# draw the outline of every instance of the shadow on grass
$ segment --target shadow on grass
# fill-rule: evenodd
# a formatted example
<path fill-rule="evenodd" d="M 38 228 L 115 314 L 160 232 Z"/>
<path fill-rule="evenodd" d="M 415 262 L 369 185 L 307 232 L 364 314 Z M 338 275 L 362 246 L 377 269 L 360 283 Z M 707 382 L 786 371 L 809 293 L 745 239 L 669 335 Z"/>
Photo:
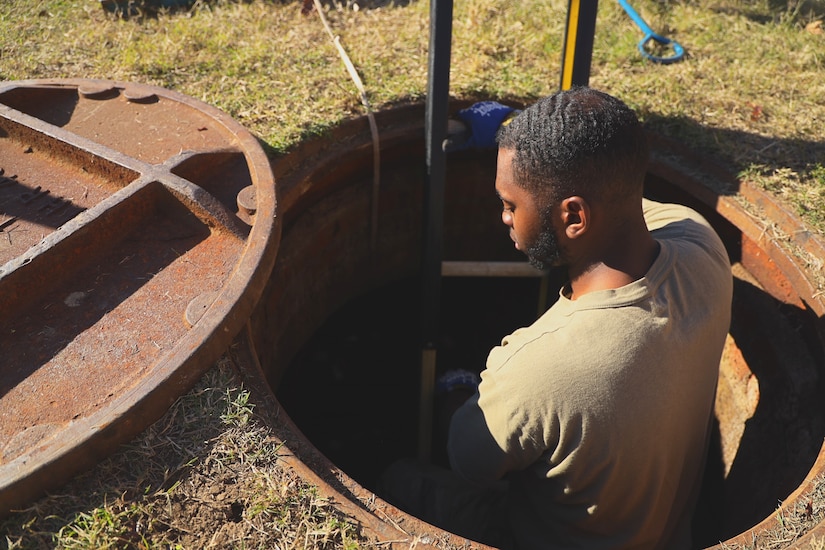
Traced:
<path fill-rule="evenodd" d="M 825 139 L 779 138 L 744 131 L 709 127 L 687 117 L 674 117 L 662 116 L 655 113 L 645 113 L 643 117 L 646 125 L 649 129 L 679 141 L 693 150 L 714 160 L 735 176 L 754 166 L 761 166 L 770 171 L 790 169 L 804 176 L 810 175 L 817 165 L 825 165 Z"/>
<path fill-rule="evenodd" d="M 105 10 L 123 18 L 155 18 L 161 13 L 176 13 L 188 11 L 199 6 L 209 6 L 215 4 L 218 0 L 100 0 L 101 7 Z M 402 7 L 409 4 L 414 0 L 321 0 L 322 5 L 332 9 L 373 9 L 389 7 Z M 296 10 L 300 10 L 306 15 L 314 9 L 313 0 L 265 0 L 266 2 L 276 4 L 286 4 L 295 3 Z M 237 3 L 251 3 L 256 0 L 233 0 Z"/>
<path fill-rule="evenodd" d="M 759 24 L 766 24 L 780 22 L 813 21 L 825 15 L 825 1 L 821 0 L 768 0 L 768 11 L 762 10 L 757 6 L 746 3 L 742 3 L 735 7 L 718 7 L 713 10 L 724 13 L 734 13 L 741 14 Z"/>

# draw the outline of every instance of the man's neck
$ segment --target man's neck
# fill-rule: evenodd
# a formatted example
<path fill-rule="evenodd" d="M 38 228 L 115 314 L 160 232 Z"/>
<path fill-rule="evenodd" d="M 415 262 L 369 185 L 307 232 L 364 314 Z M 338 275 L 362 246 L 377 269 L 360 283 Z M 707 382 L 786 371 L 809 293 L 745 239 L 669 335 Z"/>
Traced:
<path fill-rule="evenodd" d="M 574 300 L 591 292 L 620 288 L 645 276 L 659 254 L 659 244 L 645 228 L 643 232 L 639 232 L 635 238 L 624 238 L 621 243 L 613 242 L 607 243 L 596 253 L 573 264 L 568 269 L 571 293 L 570 298 Z"/>

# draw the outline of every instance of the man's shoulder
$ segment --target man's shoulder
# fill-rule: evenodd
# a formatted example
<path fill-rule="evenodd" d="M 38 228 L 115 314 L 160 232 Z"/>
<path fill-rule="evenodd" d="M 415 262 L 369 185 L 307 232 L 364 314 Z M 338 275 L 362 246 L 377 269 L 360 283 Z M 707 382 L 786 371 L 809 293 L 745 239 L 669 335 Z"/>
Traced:
<path fill-rule="evenodd" d="M 681 253 L 688 253 L 692 247 L 696 253 L 700 250 L 710 254 L 719 264 L 729 264 L 727 252 L 721 239 L 705 217 L 693 209 L 683 205 L 668 203 L 659 203 L 645 198 L 643 205 L 645 220 L 652 235 L 659 241 L 669 241 L 677 243 L 683 243 L 689 246 Z"/>
<path fill-rule="evenodd" d="M 609 353 L 620 349 L 626 345 L 627 331 L 639 326 L 638 316 L 639 308 L 624 308 L 626 314 L 622 314 L 622 309 L 606 305 L 605 307 L 565 308 L 552 307 L 530 326 L 518 330 L 504 338 L 501 346 L 492 349 L 488 357 L 487 368 L 510 377 L 513 383 L 530 385 L 541 384 L 541 380 L 556 380 L 554 386 L 561 387 L 557 377 L 569 380 L 577 378 L 589 370 L 584 368 L 585 358 L 579 357 L 576 362 L 571 362 L 565 350 L 600 349 Z"/>
<path fill-rule="evenodd" d="M 682 224 L 689 222 L 712 231 L 710 224 L 702 215 L 695 210 L 687 206 L 673 203 L 664 203 L 658 202 L 648 199 L 643 199 L 642 203 L 644 218 L 649 230 L 654 233 L 670 227 L 672 228 L 675 224 Z"/>

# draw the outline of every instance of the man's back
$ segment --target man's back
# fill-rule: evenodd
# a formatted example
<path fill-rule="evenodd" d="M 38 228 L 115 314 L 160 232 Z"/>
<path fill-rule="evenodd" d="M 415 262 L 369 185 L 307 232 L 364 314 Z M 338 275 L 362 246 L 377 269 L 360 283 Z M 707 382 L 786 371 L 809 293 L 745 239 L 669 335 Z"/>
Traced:
<path fill-rule="evenodd" d="M 700 483 L 720 358 L 729 323 L 732 286 L 729 262 L 720 240 L 698 215 L 682 207 L 645 202 L 645 218 L 660 246 L 659 254 L 645 277 L 620 288 L 589 293 L 570 301 L 563 293 L 558 302 L 534 324 L 505 338 L 490 354 L 477 396 L 456 413 L 451 430 L 450 453 L 453 468 L 472 480 L 489 481 L 508 471 L 510 524 L 518 546 L 526 548 L 601 547 L 680 548 L 689 543 L 690 515 Z"/>

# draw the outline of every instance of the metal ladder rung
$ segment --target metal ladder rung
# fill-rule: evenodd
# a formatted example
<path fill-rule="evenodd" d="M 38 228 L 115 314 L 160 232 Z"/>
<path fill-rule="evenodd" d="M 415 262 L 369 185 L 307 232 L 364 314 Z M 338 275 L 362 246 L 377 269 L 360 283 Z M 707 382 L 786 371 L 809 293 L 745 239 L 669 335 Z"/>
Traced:
<path fill-rule="evenodd" d="M 545 275 L 543 272 L 536 269 L 526 262 L 481 261 L 443 261 L 441 265 L 441 275 L 444 277 L 528 277 L 539 278 Z"/>

